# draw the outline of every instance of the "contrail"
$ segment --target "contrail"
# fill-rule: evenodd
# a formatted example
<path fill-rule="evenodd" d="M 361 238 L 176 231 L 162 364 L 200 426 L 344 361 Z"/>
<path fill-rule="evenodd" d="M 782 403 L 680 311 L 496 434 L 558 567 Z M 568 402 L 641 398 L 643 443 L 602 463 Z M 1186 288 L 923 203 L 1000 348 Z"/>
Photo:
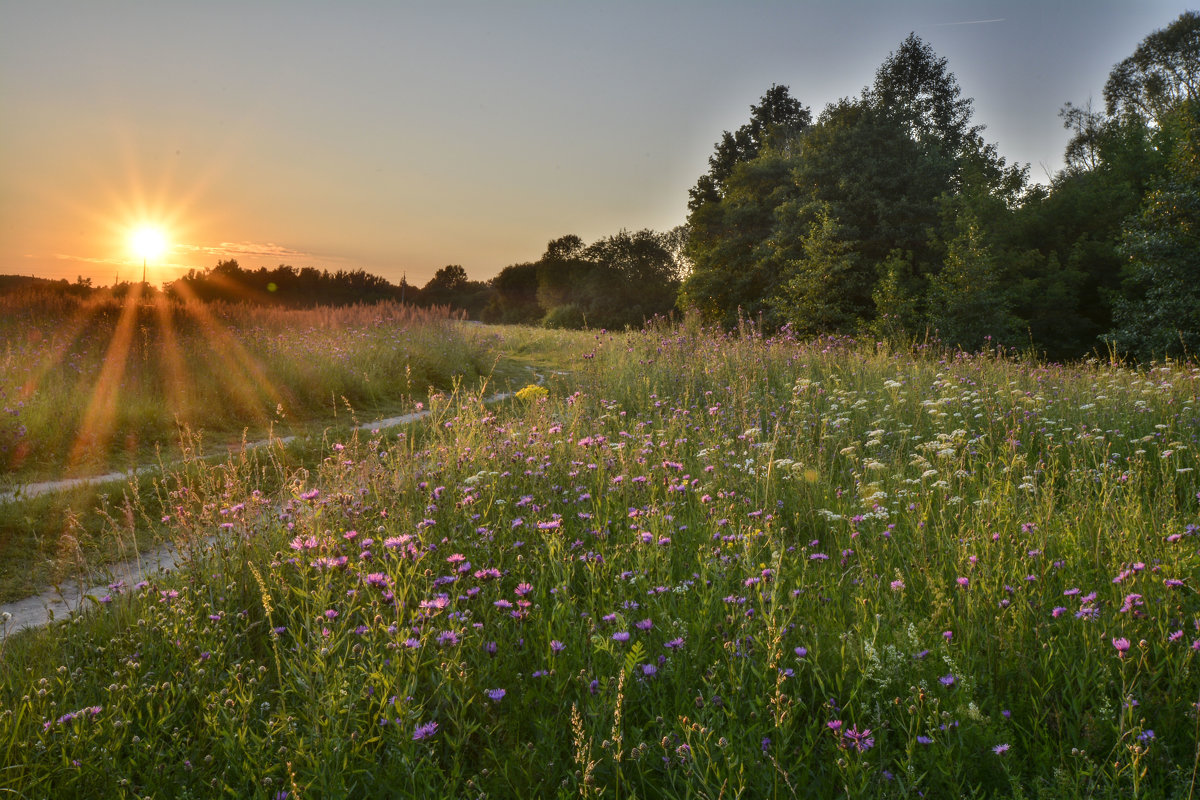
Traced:
<path fill-rule="evenodd" d="M 931 27 L 940 27 L 964 25 L 984 24 L 1002 22 L 1006 21 L 1005 17 L 996 19 L 990 19 L 956 22 L 935 24 Z"/>

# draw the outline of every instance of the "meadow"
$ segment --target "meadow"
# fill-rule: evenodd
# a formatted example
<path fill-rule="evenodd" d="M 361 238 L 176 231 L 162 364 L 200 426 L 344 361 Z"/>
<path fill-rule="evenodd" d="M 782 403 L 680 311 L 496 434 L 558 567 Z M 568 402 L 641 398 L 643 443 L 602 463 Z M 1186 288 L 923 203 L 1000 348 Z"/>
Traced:
<path fill-rule="evenodd" d="M 494 355 L 468 335 L 448 310 L 426 310 L 394 303 L 301 309 L 272 308 L 246 303 L 181 302 L 164 297 L 138 298 L 136 284 L 127 298 L 103 292 L 87 298 L 31 289 L 0 294 L 0 460 L 7 483 L 84 475 L 146 463 L 161 448 L 175 449 L 182 431 L 202 432 L 214 444 L 237 446 L 245 435 L 252 439 L 295 433 L 314 421 L 321 426 L 335 423 L 339 413 L 384 414 L 423 398 L 430 387 L 449 391 L 457 381 L 468 385 L 492 371 Z"/>
<path fill-rule="evenodd" d="M 34 289 L 0 293 L 0 534 L 0 601 L 19 599 L 45 586 L 79 578 L 95 566 L 130 556 L 167 533 L 156 522 L 163 514 L 153 475 L 142 475 L 132 488 L 122 484 L 84 485 L 14 504 L 6 502 L 7 494 L 31 482 L 129 472 L 144 465 L 178 466 L 199 457 L 222 458 L 248 444 L 273 438 L 290 442 L 275 457 L 293 466 L 318 460 L 325 433 L 410 410 L 432 391 L 508 387 L 513 380 L 529 380 L 527 362 L 549 363 L 551 359 L 531 350 L 533 339 L 509 336 L 501 353 L 494 332 L 464 323 L 446 309 L 421 309 L 394 303 L 306 309 L 268 308 L 254 305 L 171 301 L 161 295 L 139 298 L 136 284 L 127 297 L 104 292 L 82 297 Z M 111 537 L 112 516 L 131 516 L 137 508 L 136 536 Z"/>
<path fill-rule="evenodd" d="M 841 797 L 1185 797 L 1194 794 L 1198 765 L 1200 485 L 1196 472 L 1200 367 L 1178 362 L 1132 368 L 1096 361 L 1061 367 L 997 352 L 969 354 L 840 339 L 802 341 L 745 328 L 724 334 L 687 322 L 638 332 L 555 334 L 562 370 L 500 404 L 484 405 L 481 391 L 432 392 L 429 418 L 406 427 L 330 438 L 314 463 L 287 462 L 272 448 L 165 468 L 155 483 L 163 532 L 188 552 L 183 568 L 134 585 L 117 585 L 86 615 L 0 643 L 0 791 L 24 797 Z M 112 537 L 150 514 L 114 516 Z M 536 333 L 496 328 L 487 335 L 527 342 Z"/>

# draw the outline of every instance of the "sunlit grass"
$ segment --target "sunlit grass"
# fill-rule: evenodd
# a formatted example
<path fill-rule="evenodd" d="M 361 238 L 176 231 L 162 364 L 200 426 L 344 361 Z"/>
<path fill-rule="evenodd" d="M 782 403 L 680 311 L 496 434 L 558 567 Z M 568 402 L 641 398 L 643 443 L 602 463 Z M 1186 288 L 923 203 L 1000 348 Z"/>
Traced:
<path fill-rule="evenodd" d="M 284 310 L 192 302 L 142 301 L 135 285 L 129 297 L 83 299 L 17 293 L 0 298 L 0 399 L 7 413 L 0 423 L 0 454 L 8 481 L 24 481 L 127 469 L 152 456 L 156 446 L 171 445 L 184 425 L 235 444 L 248 428 L 255 436 L 299 424 L 332 421 L 349 406 L 364 414 L 392 411 L 425 396 L 429 388 L 448 390 L 457 381 L 476 382 L 495 362 L 495 355 L 471 344 L 460 323 L 444 314 L 391 304 L 334 309 Z"/>
<path fill-rule="evenodd" d="M 1067 367 L 1012 360 L 996 354 L 914 353 L 837 339 L 800 344 L 785 337 L 727 336 L 687 326 L 627 335 L 585 334 L 571 370 L 497 409 L 470 393 L 429 397 L 430 418 L 411 427 L 331 440 L 319 464 L 304 466 L 252 455 L 217 467 L 198 462 L 160 488 L 165 524 L 176 541 L 197 545 L 186 569 L 140 586 L 116 586 L 94 614 L 59 628 L 14 638 L 3 645 L 0 693 L 0 785 L 30 796 L 591 797 L 1134 797 L 1186 796 L 1195 776 L 1198 628 L 1197 367 L 1171 363 L 1136 372 L 1098 363 Z"/>

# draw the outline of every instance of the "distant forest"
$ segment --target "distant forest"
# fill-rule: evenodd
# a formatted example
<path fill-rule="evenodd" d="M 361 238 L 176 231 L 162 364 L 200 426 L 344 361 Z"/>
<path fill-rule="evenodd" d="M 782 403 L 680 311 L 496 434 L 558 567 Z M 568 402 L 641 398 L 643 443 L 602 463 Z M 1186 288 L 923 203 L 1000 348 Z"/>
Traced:
<path fill-rule="evenodd" d="M 507 266 L 488 282 L 472 281 L 460 265 L 445 266 L 421 288 L 364 273 L 281 267 L 248 270 L 229 260 L 164 286 L 168 295 L 298 306 L 391 300 L 458 308 L 477 320 L 565 327 L 620 328 L 678 310 L 696 312 L 709 322 L 730 327 L 749 317 L 770 331 L 787 327 L 798 335 L 845 334 L 912 341 L 933 339 L 969 350 L 991 347 L 1032 349 L 1053 359 L 1075 358 L 1097 351 L 1147 358 L 1200 353 L 1200 13 L 1190 11 L 1148 37 L 1107 76 L 1103 109 L 1067 103 L 1058 114 L 1071 135 L 1061 169 L 1046 186 L 1029 181 L 1028 167 L 1008 165 L 973 121 L 973 100 L 964 97 L 947 63 L 914 33 L 886 58 L 860 96 L 831 103 L 816 117 L 783 85 L 770 86 L 738 131 L 724 133 L 689 196 L 687 224 L 669 232 L 623 231 L 588 244 L 573 234 L 552 240 L 538 261 Z M 86 282 L 62 283 L 67 290 L 86 291 Z"/>

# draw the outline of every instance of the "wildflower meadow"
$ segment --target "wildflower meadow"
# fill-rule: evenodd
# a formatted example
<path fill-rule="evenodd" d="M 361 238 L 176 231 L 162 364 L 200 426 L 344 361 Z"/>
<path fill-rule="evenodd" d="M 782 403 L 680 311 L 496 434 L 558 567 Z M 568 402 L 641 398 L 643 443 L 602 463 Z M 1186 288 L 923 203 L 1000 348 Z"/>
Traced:
<path fill-rule="evenodd" d="M 479 391 L 434 392 L 421 422 L 332 440 L 316 463 L 286 466 L 260 450 L 187 472 L 164 469 L 158 484 L 164 530 L 188 554 L 181 569 L 112 590 L 71 621 L 0 642 L 0 792 L 21 797 L 466 797 L 751 798 L 778 797 L 1192 797 L 1197 775 L 1200 523 L 1196 462 L 1200 369 L 1186 362 L 1127 367 L 1096 360 L 1067 367 L 997 352 L 966 353 L 866 342 L 710 331 L 688 322 L 632 333 L 572 333 L 575 355 L 507 401 L 488 405 Z"/>

